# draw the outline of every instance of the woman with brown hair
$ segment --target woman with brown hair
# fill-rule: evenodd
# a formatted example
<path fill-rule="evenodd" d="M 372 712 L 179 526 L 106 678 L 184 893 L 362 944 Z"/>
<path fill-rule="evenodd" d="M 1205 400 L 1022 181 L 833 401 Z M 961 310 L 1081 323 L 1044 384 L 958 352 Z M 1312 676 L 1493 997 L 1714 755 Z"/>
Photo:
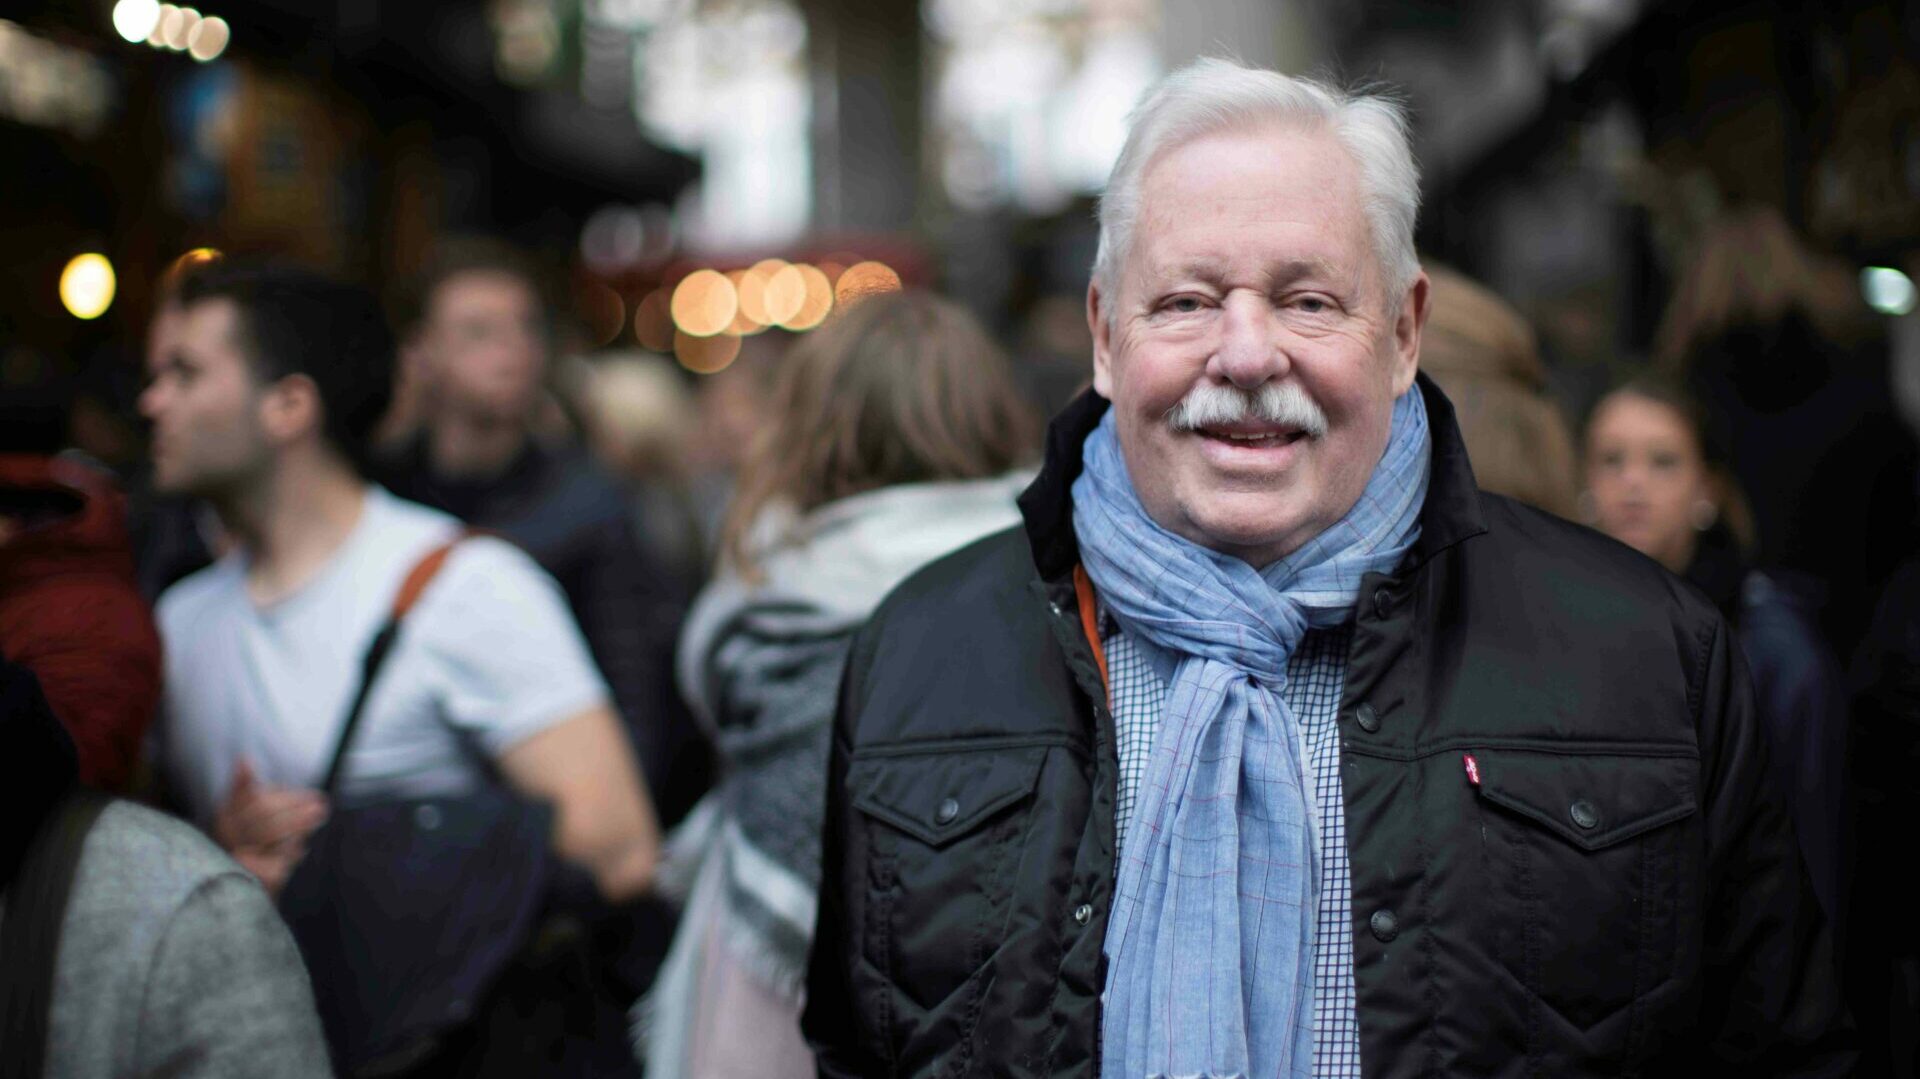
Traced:
<path fill-rule="evenodd" d="M 813 1061 L 797 1026 L 818 886 L 825 771 L 836 692 L 852 635 L 895 584 L 934 559 L 1018 520 L 1014 500 L 1028 477 L 1019 467 L 1036 447 L 1037 423 L 1015 387 L 1007 360 L 970 315 L 946 300 L 912 291 L 864 299 L 794 347 L 777 379 L 770 424 L 750 452 L 724 532 L 720 574 L 698 599 L 681 636 L 678 669 L 681 687 L 718 745 L 723 761 L 722 781 L 674 836 L 669 857 L 691 883 L 685 915 L 644 1022 L 649 1075 L 770 1077 L 813 1075 Z"/>

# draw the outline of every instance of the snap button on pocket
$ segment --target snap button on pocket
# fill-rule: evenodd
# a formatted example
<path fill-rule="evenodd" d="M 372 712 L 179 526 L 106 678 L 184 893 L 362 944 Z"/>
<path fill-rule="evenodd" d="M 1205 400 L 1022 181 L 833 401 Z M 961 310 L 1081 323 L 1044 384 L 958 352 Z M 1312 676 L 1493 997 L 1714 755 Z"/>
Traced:
<path fill-rule="evenodd" d="M 1355 719 L 1359 727 L 1367 733 L 1376 733 L 1380 727 L 1380 722 L 1375 711 L 1371 705 L 1362 702 L 1355 710 Z"/>
<path fill-rule="evenodd" d="M 442 812 L 434 805 L 429 803 L 420 805 L 415 809 L 414 816 L 416 826 L 424 831 L 436 830 L 442 822 Z"/>
<path fill-rule="evenodd" d="M 1569 813 L 1571 819 L 1578 827 L 1584 830 L 1593 830 L 1600 822 L 1600 816 L 1595 806 L 1587 800 L 1582 799 L 1576 801 L 1570 806 Z"/>
<path fill-rule="evenodd" d="M 943 800 L 936 809 L 935 820 L 936 824 L 948 824 L 958 816 L 960 809 L 958 801 L 950 797 Z"/>
<path fill-rule="evenodd" d="M 1397 937 L 1398 931 L 1397 917 L 1389 910 L 1384 909 L 1375 912 L 1371 917 L 1369 923 L 1371 931 L 1376 938 L 1382 942 L 1389 942 Z"/>
<path fill-rule="evenodd" d="M 1085 926 L 1092 920 L 1093 910 L 1091 904 L 1080 904 L 1073 913 L 1073 918 L 1078 925 Z"/>

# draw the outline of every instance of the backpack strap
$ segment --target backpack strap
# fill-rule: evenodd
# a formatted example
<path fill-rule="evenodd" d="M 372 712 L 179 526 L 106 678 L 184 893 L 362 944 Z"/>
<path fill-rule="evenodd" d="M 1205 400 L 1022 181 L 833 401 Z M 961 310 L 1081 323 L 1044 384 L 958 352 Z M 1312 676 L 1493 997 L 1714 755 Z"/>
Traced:
<path fill-rule="evenodd" d="M 110 796 L 80 787 L 66 796 L 44 821 L 6 893 L 5 913 L 0 919 L 0 1079 L 41 1079 L 44 1071 L 59 941 L 73 881 L 86 838 L 101 812 L 114 801 Z"/>
<path fill-rule="evenodd" d="M 477 532 L 464 530 L 451 540 L 429 551 L 411 568 L 395 596 L 387 618 L 371 643 L 363 659 L 361 677 L 320 788 L 329 797 L 336 795 L 346 757 L 364 712 L 373 683 L 394 643 L 401 624 L 441 570 L 456 547 Z"/>

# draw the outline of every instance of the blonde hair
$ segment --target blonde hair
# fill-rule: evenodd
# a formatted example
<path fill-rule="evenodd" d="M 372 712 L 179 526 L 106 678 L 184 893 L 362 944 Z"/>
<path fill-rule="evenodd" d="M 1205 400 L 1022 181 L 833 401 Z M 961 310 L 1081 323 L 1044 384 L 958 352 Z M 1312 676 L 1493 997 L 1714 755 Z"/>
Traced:
<path fill-rule="evenodd" d="M 1422 335 L 1420 365 L 1453 402 L 1479 486 L 1570 519 L 1577 513 L 1577 462 L 1571 426 L 1556 403 L 1546 395 L 1546 370 L 1538 351 L 1535 334 L 1525 320 L 1496 294 L 1455 271 L 1429 265 L 1431 313 Z"/>
<path fill-rule="evenodd" d="M 1866 312 L 1850 272 L 1843 266 L 1804 247 L 1777 209 L 1759 204 L 1727 214 L 1705 234 L 1678 283 L 1655 337 L 1655 359 L 1670 370 L 1680 370 L 1697 348 L 1728 329 L 1774 325 L 1797 313 L 1808 318 L 1819 332 L 1836 343 L 1846 343 L 1860 333 Z"/>
<path fill-rule="evenodd" d="M 624 471 L 636 474 L 678 475 L 681 454 L 694 432 L 693 394 L 668 360 L 650 353 L 619 353 L 592 361 L 577 380 L 574 397 L 599 443 L 617 452 Z"/>
<path fill-rule="evenodd" d="M 764 510 L 779 502 L 798 515 L 856 494 L 898 484 L 991 477 L 1007 471 L 1027 458 L 1037 443 L 1038 421 L 1016 387 L 1008 360 L 973 317 L 956 304 L 926 293 L 909 291 L 866 298 L 802 340 L 784 360 L 774 388 L 770 422 L 747 455 L 723 532 L 723 552 L 750 579 L 756 571 L 748 536 Z"/>

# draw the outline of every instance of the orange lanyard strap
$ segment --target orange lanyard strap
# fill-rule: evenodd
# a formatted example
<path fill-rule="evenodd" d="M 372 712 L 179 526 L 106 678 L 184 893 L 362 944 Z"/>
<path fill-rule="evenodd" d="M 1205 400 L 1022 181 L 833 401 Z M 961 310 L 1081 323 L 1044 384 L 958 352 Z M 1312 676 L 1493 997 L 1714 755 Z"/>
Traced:
<path fill-rule="evenodd" d="M 1076 564 L 1073 571 L 1074 584 L 1083 631 L 1095 658 L 1104 688 L 1109 696 L 1108 706 L 1111 707 L 1109 669 L 1099 630 L 1097 604 L 1092 583 L 1082 564 Z"/>

